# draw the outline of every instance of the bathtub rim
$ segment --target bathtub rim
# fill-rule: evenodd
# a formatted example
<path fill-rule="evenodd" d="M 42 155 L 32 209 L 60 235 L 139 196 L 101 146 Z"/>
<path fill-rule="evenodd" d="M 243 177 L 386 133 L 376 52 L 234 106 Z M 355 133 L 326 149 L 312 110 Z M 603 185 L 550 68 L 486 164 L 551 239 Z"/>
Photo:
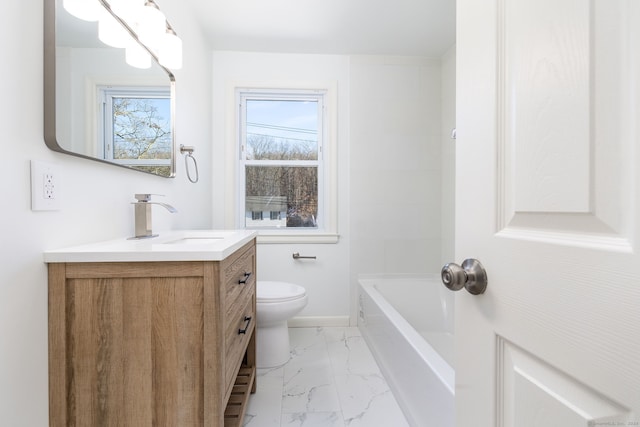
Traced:
<path fill-rule="evenodd" d="M 422 335 L 417 332 L 414 328 L 384 297 L 375 286 L 379 281 L 408 280 L 422 280 L 439 283 L 440 279 L 439 275 L 434 274 L 430 275 L 380 274 L 361 274 L 357 276 L 359 284 L 367 294 L 382 311 L 388 315 L 390 321 L 395 325 L 399 332 L 403 337 L 416 352 L 421 355 L 429 367 L 451 394 L 455 397 L 455 370 L 430 344 Z"/>

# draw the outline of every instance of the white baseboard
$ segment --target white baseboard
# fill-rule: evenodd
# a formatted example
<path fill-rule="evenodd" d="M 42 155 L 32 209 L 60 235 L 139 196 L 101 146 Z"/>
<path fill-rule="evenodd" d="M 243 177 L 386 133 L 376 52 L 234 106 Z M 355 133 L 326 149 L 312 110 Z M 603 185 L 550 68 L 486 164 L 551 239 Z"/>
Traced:
<path fill-rule="evenodd" d="M 294 317 L 288 321 L 288 326 L 291 328 L 316 327 L 345 327 L 349 326 L 349 316 L 302 316 L 300 317 Z"/>

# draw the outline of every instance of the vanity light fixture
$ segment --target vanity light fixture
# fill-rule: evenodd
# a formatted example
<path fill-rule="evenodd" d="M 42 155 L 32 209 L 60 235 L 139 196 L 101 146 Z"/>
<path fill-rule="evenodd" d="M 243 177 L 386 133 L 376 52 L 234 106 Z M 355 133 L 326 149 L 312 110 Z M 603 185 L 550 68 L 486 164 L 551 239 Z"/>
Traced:
<path fill-rule="evenodd" d="M 176 34 L 172 27 L 171 27 L 167 21 L 166 26 L 166 32 L 158 52 L 158 59 L 160 64 L 170 69 L 178 69 L 182 68 L 182 41 Z"/>
<path fill-rule="evenodd" d="M 137 26 L 135 30 L 139 37 L 141 42 L 149 47 L 153 50 L 158 50 L 164 41 L 164 37 L 166 30 L 166 18 L 164 14 L 153 0 L 147 0 L 144 7 L 140 9 L 139 15 L 137 21 Z"/>
<path fill-rule="evenodd" d="M 104 9 L 98 21 L 98 38 L 104 43 L 112 47 L 121 48 L 125 48 L 133 42 L 133 38 L 129 33 L 113 15 Z"/>
<path fill-rule="evenodd" d="M 132 23 L 136 21 L 146 3 L 146 0 L 106 0 L 110 8 L 116 15 L 120 17 L 126 22 L 130 22 Z"/>
<path fill-rule="evenodd" d="M 152 54 L 162 66 L 173 70 L 182 68 L 182 41 L 176 34 L 157 4 L 152 0 L 63 0 L 63 7 L 74 16 L 87 21 L 98 21 L 98 37 L 104 43 L 112 47 L 125 48 L 125 59 L 128 64 L 137 68 L 149 68 Z M 139 40 L 146 48 L 139 45 L 126 26 L 134 32 Z M 119 19 L 115 18 L 113 12 Z"/>
<path fill-rule="evenodd" d="M 147 69 L 151 67 L 151 56 L 144 47 L 132 39 L 128 46 L 125 49 L 125 59 L 126 63 L 133 67 L 143 69 Z"/>
<path fill-rule="evenodd" d="M 100 17 L 103 7 L 101 3 L 97 0 L 63 0 L 63 6 L 66 11 L 77 18 L 87 21 L 97 21 Z"/>

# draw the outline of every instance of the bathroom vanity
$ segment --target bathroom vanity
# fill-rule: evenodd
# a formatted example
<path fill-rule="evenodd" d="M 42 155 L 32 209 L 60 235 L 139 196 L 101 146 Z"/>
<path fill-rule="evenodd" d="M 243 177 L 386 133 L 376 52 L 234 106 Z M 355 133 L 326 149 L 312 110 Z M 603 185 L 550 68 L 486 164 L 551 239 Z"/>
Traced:
<path fill-rule="evenodd" d="M 245 231 L 177 232 L 147 240 L 120 240 L 45 252 L 49 270 L 49 397 L 51 426 L 85 425 L 176 426 L 240 426 L 249 394 L 255 391 L 255 354 L 256 254 L 254 233 Z"/>

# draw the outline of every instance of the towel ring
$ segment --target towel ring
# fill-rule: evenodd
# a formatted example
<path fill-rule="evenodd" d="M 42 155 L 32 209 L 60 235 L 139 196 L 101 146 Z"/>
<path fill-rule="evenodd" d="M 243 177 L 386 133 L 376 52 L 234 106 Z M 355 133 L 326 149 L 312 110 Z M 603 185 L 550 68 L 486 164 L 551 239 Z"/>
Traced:
<path fill-rule="evenodd" d="M 187 146 L 180 144 L 180 153 L 185 155 L 185 168 L 187 177 L 191 183 L 197 183 L 199 179 L 199 175 L 197 162 L 192 152 L 196 149 L 192 146 Z M 195 179 L 191 176 L 188 159 L 191 158 L 193 162 L 195 173 Z"/>

